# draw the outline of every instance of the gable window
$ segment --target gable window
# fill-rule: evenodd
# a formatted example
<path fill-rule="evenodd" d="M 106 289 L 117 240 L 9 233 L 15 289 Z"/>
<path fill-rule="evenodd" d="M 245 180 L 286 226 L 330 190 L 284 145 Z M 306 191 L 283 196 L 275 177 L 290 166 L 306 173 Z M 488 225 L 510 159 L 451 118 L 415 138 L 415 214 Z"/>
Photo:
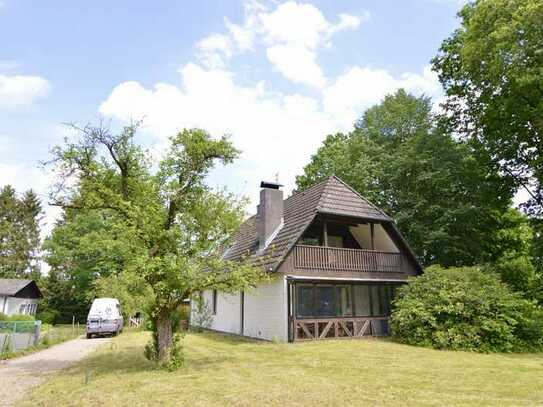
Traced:
<path fill-rule="evenodd" d="M 216 315 L 217 311 L 217 291 L 215 288 L 212 293 L 212 311 L 213 315 Z"/>

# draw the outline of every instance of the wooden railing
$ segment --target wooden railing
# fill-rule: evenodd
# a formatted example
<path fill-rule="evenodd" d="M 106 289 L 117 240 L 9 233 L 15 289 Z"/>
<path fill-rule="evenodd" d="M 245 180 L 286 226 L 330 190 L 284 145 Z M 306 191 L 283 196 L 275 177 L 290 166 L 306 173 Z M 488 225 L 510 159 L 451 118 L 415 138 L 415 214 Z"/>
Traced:
<path fill-rule="evenodd" d="M 377 272 L 405 272 L 406 267 L 410 268 L 411 266 L 405 255 L 400 253 L 353 249 L 326 247 L 320 246 L 296 245 L 293 250 L 294 268 L 346 271 Z"/>

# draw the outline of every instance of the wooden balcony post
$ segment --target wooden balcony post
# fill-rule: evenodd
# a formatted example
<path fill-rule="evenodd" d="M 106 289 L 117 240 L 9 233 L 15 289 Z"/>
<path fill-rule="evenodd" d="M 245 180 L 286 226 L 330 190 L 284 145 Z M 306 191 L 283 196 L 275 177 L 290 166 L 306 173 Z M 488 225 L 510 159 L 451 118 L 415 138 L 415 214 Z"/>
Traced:
<path fill-rule="evenodd" d="M 374 238 L 375 236 L 374 223 L 370 223 L 370 227 L 371 243 L 371 250 L 374 251 L 375 249 L 375 243 Z"/>

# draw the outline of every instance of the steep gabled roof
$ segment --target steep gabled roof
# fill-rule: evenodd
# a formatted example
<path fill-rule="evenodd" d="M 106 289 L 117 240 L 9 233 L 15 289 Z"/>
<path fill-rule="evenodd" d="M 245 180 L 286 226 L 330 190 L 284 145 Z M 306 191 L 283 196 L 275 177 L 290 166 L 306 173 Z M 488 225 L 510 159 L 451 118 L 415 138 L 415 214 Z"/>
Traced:
<path fill-rule="evenodd" d="M 15 296 L 29 286 L 28 290 L 33 290 L 36 294 L 36 298 L 41 298 L 42 295 L 34 280 L 20 279 L 0 279 L 0 295 L 7 296 Z"/>
<path fill-rule="evenodd" d="M 296 242 L 318 214 L 336 215 L 375 221 L 385 223 L 392 223 L 392 219 L 382 211 L 355 191 L 336 176 L 332 176 L 304 190 L 294 194 L 284 201 L 284 224 L 270 244 L 262 252 L 258 252 L 258 240 L 256 228 L 256 216 L 252 216 L 244 222 L 234 237 L 232 245 L 224 252 L 224 258 L 231 260 L 239 259 L 243 256 L 250 256 L 255 263 L 264 266 L 268 271 L 276 270 Z"/>

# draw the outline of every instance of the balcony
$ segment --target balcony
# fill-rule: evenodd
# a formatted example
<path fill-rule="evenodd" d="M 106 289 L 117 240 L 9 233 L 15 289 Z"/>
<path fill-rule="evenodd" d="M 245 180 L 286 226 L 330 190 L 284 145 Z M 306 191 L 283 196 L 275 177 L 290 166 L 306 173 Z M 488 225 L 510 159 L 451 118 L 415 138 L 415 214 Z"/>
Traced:
<path fill-rule="evenodd" d="M 294 267 L 298 269 L 344 271 L 377 272 L 404 273 L 413 267 L 405 254 L 394 252 L 387 252 L 371 250 L 353 249 L 305 245 L 296 245 L 293 250 L 293 255 Z"/>

